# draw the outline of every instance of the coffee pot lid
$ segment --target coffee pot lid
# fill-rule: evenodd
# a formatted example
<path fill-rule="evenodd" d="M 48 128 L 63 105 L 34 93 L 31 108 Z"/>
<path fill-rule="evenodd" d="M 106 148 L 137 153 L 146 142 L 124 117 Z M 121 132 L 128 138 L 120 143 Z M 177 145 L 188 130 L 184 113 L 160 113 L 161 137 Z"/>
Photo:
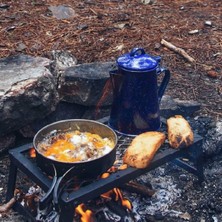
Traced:
<path fill-rule="evenodd" d="M 153 57 L 148 54 L 146 54 L 143 48 L 133 48 L 130 53 L 125 54 L 119 57 L 118 56 L 117 62 L 118 66 L 125 69 L 135 71 L 146 71 L 150 70 L 155 69 L 160 61 L 160 57 L 156 57 L 156 58 Z"/>

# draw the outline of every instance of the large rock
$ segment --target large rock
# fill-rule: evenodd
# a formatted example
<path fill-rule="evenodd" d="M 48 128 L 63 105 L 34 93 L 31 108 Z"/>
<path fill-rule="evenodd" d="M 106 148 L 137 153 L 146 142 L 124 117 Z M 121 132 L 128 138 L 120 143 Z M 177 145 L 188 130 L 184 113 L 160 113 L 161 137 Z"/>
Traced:
<path fill-rule="evenodd" d="M 86 107 L 81 105 L 71 103 L 61 102 L 57 105 L 57 106 L 55 111 L 54 111 L 44 118 L 34 121 L 31 124 L 27 125 L 18 131 L 26 138 L 33 138 L 34 136 L 37 132 L 39 130 L 43 127 L 54 122 L 69 119 L 79 119 L 83 118 L 83 116 L 86 110 Z"/>
<path fill-rule="evenodd" d="M 55 108 L 59 100 L 58 93 L 56 87 L 56 82 L 50 71 L 45 67 L 50 65 L 50 60 L 38 57 L 34 58 L 30 56 L 20 55 L 19 56 L 11 57 L 4 59 L 0 59 L 0 132 L 0 136 L 1 136 L 14 131 L 37 119 L 42 118 L 52 112 Z"/>
<path fill-rule="evenodd" d="M 61 81 L 61 86 L 59 91 L 60 95 L 64 101 L 78 104 L 88 106 L 97 106 L 98 104 L 101 106 L 106 106 L 112 104 L 112 90 L 111 85 L 109 81 L 109 72 L 112 68 L 113 62 L 107 62 L 105 63 L 97 63 L 83 64 L 77 65 L 73 67 L 67 68 L 62 75 Z"/>
<path fill-rule="evenodd" d="M 162 98 L 160 106 L 160 115 L 165 118 L 168 118 L 174 115 L 181 115 L 185 117 L 190 116 L 192 116 L 196 111 L 200 110 L 201 105 L 198 102 L 190 100 L 184 100 L 174 99 L 170 96 L 166 95 L 165 94 Z"/>
<path fill-rule="evenodd" d="M 77 65 L 77 60 L 69 51 L 59 50 L 53 50 L 48 56 L 52 61 L 50 65 L 50 70 L 54 76 L 58 79 L 58 83 L 61 82 L 59 81 L 60 77 L 68 67 L 71 67 Z"/>

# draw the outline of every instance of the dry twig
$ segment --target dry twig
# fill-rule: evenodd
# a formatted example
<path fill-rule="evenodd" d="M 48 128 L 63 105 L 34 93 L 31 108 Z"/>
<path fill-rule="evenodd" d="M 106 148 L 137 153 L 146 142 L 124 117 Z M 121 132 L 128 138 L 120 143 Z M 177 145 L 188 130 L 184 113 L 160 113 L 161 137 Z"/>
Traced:
<path fill-rule="evenodd" d="M 163 39 L 161 40 L 161 44 L 173 51 L 177 53 L 182 56 L 190 62 L 193 63 L 196 61 L 190 56 L 181 48 L 177 47 L 171 43 Z"/>
<path fill-rule="evenodd" d="M 12 207 L 16 201 L 16 198 L 12 197 L 14 198 L 12 198 L 6 203 L 0 206 L 0 213 L 5 213 L 9 211 Z"/>

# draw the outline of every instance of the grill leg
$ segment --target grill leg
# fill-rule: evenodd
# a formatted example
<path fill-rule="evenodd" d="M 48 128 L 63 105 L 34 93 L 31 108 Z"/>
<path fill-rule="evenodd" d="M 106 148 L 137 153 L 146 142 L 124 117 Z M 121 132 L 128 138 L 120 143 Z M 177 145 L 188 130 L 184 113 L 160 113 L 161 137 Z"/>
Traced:
<path fill-rule="evenodd" d="M 202 140 L 201 140 L 193 147 L 191 147 L 189 152 L 184 156 L 182 157 L 188 158 L 192 163 L 193 161 L 194 166 L 191 166 L 190 164 L 183 161 L 179 159 L 174 159 L 172 162 L 185 170 L 197 176 L 198 178 L 198 182 L 201 183 L 204 181 L 203 163 L 203 155 Z"/>
<path fill-rule="evenodd" d="M 201 144 L 197 144 L 200 145 L 197 147 L 199 148 L 195 150 L 195 148 L 193 152 L 194 154 L 194 159 L 195 159 L 194 163 L 196 167 L 198 176 L 199 183 L 202 183 L 204 180 L 204 176 L 203 161 L 203 153 L 202 142 Z"/>
<path fill-rule="evenodd" d="M 11 162 L 9 172 L 8 184 L 7 189 L 6 197 L 6 201 L 9 201 L 14 195 L 15 186 L 16 182 L 17 172 L 17 168 L 12 162 L 11 160 Z"/>
<path fill-rule="evenodd" d="M 73 222 L 74 214 L 74 206 L 72 205 L 68 205 L 67 203 L 67 205 L 62 207 L 61 209 L 59 222 Z"/>

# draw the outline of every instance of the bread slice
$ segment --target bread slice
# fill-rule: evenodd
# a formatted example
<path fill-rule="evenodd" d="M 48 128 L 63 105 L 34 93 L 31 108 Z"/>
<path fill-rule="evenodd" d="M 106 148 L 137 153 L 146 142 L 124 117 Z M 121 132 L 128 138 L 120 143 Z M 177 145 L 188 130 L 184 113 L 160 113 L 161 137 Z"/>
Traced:
<path fill-rule="evenodd" d="M 168 137 L 169 143 L 172 148 L 176 148 L 187 147 L 191 145 L 193 143 L 194 139 L 194 135 L 190 126 L 186 119 L 180 115 L 175 115 L 177 116 L 172 117 L 167 120 L 168 133 Z"/>
<path fill-rule="evenodd" d="M 144 168 L 148 167 L 154 156 L 157 151 L 164 142 L 166 137 L 164 133 L 153 131 L 149 132 L 146 132 L 139 135 L 134 138 L 124 154 L 123 158 L 123 162 L 127 164 L 132 167 L 140 168 Z"/>

